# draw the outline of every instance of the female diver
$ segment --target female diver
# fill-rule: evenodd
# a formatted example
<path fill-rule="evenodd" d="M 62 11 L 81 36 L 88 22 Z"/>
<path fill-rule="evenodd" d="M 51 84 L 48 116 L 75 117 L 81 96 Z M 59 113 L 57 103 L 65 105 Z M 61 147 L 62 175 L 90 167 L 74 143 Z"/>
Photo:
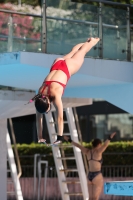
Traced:
<path fill-rule="evenodd" d="M 70 77 L 78 71 L 81 67 L 84 61 L 84 58 L 87 52 L 94 46 L 98 43 L 100 39 L 98 38 L 88 38 L 86 42 L 85 43 L 81 43 L 74 46 L 71 52 L 61 58 L 57 58 L 54 62 L 47 77 L 45 79 L 42 85 L 39 89 L 39 91 L 37 95 L 30 100 L 30 102 L 35 101 L 36 113 L 36 122 L 38 138 L 38 142 L 41 143 L 46 143 L 46 141 L 42 136 L 42 124 L 43 114 L 49 112 L 51 108 L 51 103 L 53 102 L 55 107 L 57 111 L 57 117 L 58 131 L 57 140 L 52 144 L 57 144 L 62 142 L 63 136 L 63 109 L 62 100 L 61 98 L 67 83 Z"/>
<path fill-rule="evenodd" d="M 85 154 L 86 154 L 89 164 L 89 168 L 88 179 L 88 186 L 89 196 L 89 200 L 98 200 L 103 187 L 103 178 L 101 170 L 101 166 L 103 161 L 102 158 L 102 153 L 105 151 L 109 144 L 112 138 L 115 136 L 116 132 L 113 132 L 103 144 L 102 143 L 100 139 L 94 139 L 92 142 L 92 147 L 94 147 L 90 150 L 75 142 L 70 139 L 69 137 L 65 136 L 64 137 L 65 140 L 70 142 L 75 146 L 79 148 Z"/>

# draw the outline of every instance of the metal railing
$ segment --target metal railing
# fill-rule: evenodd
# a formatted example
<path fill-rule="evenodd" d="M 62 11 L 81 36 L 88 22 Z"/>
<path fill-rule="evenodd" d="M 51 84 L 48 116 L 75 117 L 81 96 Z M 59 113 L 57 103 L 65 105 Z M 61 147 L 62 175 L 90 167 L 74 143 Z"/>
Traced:
<path fill-rule="evenodd" d="M 109 5 L 113 5 L 125 7 L 133 7 L 133 5 L 131 4 L 123 4 L 118 2 L 114 2 L 105 0 L 88 0 L 88 2 L 94 2 L 101 3 Z M 72 2 L 76 2 L 73 0 L 72 0 Z"/>
<path fill-rule="evenodd" d="M 107 54 L 103 51 L 105 51 L 105 46 L 103 44 L 104 38 L 103 31 L 103 27 L 106 28 L 116 29 L 117 31 L 117 38 L 120 39 L 119 34 L 119 30 L 121 29 L 125 29 L 126 31 L 126 35 L 124 43 L 124 48 L 120 50 L 119 54 L 124 53 L 123 55 L 127 61 L 131 61 L 131 37 L 130 28 L 133 27 L 132 23 L 131 25 L 130 22 L 130 9 L 131 7 L 132 9 L 133 5 L 127 4 L 123 4 L 115 2 L 107 1 L 92 0 L 87 2 L 97 2 L 97 6 L 96 6 L 98 10 L 97 9 L 98 22 L 92 22 L 79 20 L 67 19 L 62 18 L 58 17 L 54 17 L 48 16 L 47 19 L 50 20 L 50 19 L 53 20 L 64 22 L 82 24 L 91 26 L 90 27 L 91 30 L 92 28 L 92 26 L 97 26 L 97 29 L 98 35 L 100 38 L 101 39 L 98 45 L 98 47 L 93 48 L 98 51 L 98 55 L 94 57 L 100 58 L 104 58 L 104 57 L 103 53 Z M 126 8 L 125 17 L 125 19 L 126 25 L 117 25 L 117 21 L 116 24 L 116 25 L 107 24 L 103 23 L 103 15 L 102 11 L 104 6 L 103 6 L 104 4 L 109 5 L 122 7 Z M 119 49 L 120 44 L 121 43 L 117 41 L 118 44 L 116 44 L 118 49 Z M 118 60 L 122 58 L 122 55 L 119 55 L 118 59 L 117 57 L 116 59 Z M 59 30 L 63 32 L 63 25 L 61 30 Z M 74 2 L 78 3 L 78 1 L 71 1 Z M 110 59 L 106 57 L 105 55 L 105 59 Z M 57 47 L 56 45 L 55 50 Z M 81 3 L 80 0 L 79 2 Z M 126 45 L 125 43 L 126 41 Z M 92 55 L 91 57 L 93 57 Z M 65 35 L 64 36 L 65 38 Z M 92 36 L 93 38 L 93 35 Z M 94 54 L 95 56 L 95 53 Z"/>
<path fill-rule="evenodd" d="M 24 199 L 25 200 L 35 200 L 38 198 L 38 194 L 36 191 L 36 195 L 33 191 L 34 191 L 34 165 L 23 165 L 22 167 L 23 175 L 20 179 L 21 186 Z M 132 180 L 133 172 L 133 165 L 128 165 L 126 166 L 103 166 L 103 167 L 102 171 L 104 176 L 104 180 L 113 181 L 121 181 Z M 49 166 L 47 169 L 47 182 L 45 194 L 45 200 L 61 200 L 61 195 L 60 193 L 58 181 L 56 169 L 54 166 Z M 42 176 L 41 180 L 37 178 L 36 179 L 36 184 L 37 182 L 36 189 L 41 182 L 40 193 L 40 197 L 39 195 L 40 200 L 43 200 L 44 196 L 44 192 L 45 182 L 44 173 L 46 169 L 46 167 L 42 167 Z M 67 180 L 71 179 L 76 180 L 78 179 L 78 173 L 74 172 L 69 172 L 67 176 Z M 69 190 L 80 191 L 81 189 L 78 184 L 74 185 L 69 185 Z M 73 200 L 83 200 L 83 198 L 74 196 L 70 199 Z M 105 199 L 105 197 L 103 193 L 102 194 L 100 200 L 104 200 L 107 199 L 107 195 Z M 8 200 L 16 200 L 12 197 L 8 195 Z M 26 159 L 30 159 L 32 157 L 28 156 L 22 158 Z M 9 185 L 8 187 L 8 191 L 11 191 L 12 189 Z M 117 198 L 118 199 L 123 200 L 122 196 Z M 130 199 L 131 198 L 127 197 L 126 200 Z M 111 197 L 109 200 L 113 199 L 111 195 Z"/>
<path fill-rule="evenodd" d="M 25 43 L 29 42 L 40 43 L 40 47 L 41 45 L 41 32 L 40 35 L 40 39 L 38 39 L 22 36 L 24 37 L 19 37 L 14 35 L 14 30 L 17 25 L 17 24 L 13 22 L 14 15 L 22 16 L 28 16 L 36 18 L 40 18 L 41 20 L 42 16 L 42 15 L 31 14 L 27 13 L 14 11 L 10 10 L 0 9 L 0 12 L 4 13 L 9 14 L 8 19 L 8 35 L 0 34 L 0 38 L 3 39 L 7 40 L 7 52 L 11 52 L 14 51 L 13 46 L 14 46 L 13 42 L 14 40 L 19 41 L 21 41 Z M 21 49 L 17 49 L 20 51 L 23 50 Z M 23 49 L 25 51 L 27 49 Z M 16 19 L 17 16 L 15 16 Z M 36 50 L 38 53 L 37 49 Z"/>
<path fill-rule="evenodd" d="M 53 20 L 71 23 L 74 23 L 86 25 L 93 26 L 97 27 L 98 31 L 98 34 L 100 38 L 99 46 L 97 47 L 95 49 L 97 48 L 98 52 L 98 58 L 103 58 L 103 50 L 104 52 L 103 43 L 104 38 L 103 33 L 103 27 L 111 29 L 116 29 L 117 31 L 117 35 L 119 38 L 119 30 L 121 29 L 125 29 L 126 31 L 126 44 L 124 49 L 122 49 L 120 53 L 125 53 L 126 59 L 127 61 L 131 61 L 131 35 L 130 30 L 133 26 L 133 24 L 130 24 L 130 9 L 133 8 L 133 5 L 127 4 L 123 4 L 115 2 L 98 0 L 90 1 L 88 2 L 97 2 L 98 4 L 98 22 L 95 22 L 82 20 L 66 19 L 58 17 L 46 16 L 46 5 L 45 0 L 43 0 L 42 14 L 40 15 L 31 14 L 22 12 L 13 11 L 2 9 L 0 9 L 0 12 L 3 12 L 9 14 L 9 24 L 8 28 L 10 34 L 6 35 L 1 34 L 0 37 L 3 38 L 8 39 L 8 46 L 7 51 L 9 52 L 13 51 L 13 40 L 20 40 L 26 43 L 29 42 L 33 42 L 37 43 L 39 42 L 41 47 L 40 50 L 35 49 L 36 52 L 41 51 L 47 53 L 49 44 L 47 38 L 47 28 L 48 28 L 46 24 L 47 20 Z M 17 37 L 13 35 L 13 25 L 14 27 L 13 20 L 13 14 L 24 16 L 39 17 L 42 21 L 42 32 L 40 32 L 40 39 L 29 38 L 25 37 Z M 126 25 L 115 25 L 107 24 L 102 22 L 102 9 L 104 4 L 111 5 L 113 5 L 127 8 L 125 17 L 126 19 Z"/>

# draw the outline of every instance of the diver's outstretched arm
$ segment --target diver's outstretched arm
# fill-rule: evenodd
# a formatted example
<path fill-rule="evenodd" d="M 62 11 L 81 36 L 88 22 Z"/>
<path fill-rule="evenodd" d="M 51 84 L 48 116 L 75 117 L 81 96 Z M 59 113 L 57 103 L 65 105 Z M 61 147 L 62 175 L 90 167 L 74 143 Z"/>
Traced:
<path fill-rule="evenodd" d="M 42 136 L 43 126 L 43 114 L 42 114 L 37 111 L 36 112 L 36 124 L 37 132 L 38 142 L 43 142 L 43 140 L 44 140 Z"/>

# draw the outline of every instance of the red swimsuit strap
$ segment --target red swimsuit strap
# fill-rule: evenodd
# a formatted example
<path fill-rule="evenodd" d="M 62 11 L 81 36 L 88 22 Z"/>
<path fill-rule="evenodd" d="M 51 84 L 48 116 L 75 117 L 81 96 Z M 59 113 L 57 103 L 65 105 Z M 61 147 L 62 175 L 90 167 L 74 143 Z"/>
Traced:
<path fill-rule="evenodd" d="M 48 95 L 50 95 L 50 86 L 51 82 L 49 81 L 44 81 L 44 85 L 45 84 L 41 93 L 43 94 L 44 91 L 47 86 L 48 88 Z"/>
<path fill-rule="evenodd" d="M 50 95 L 50 86 L 52 82 L 55 82 L 59 84 L 64 88 L 66 87 L 66 85 L 58 81 L 44 81 L 44 85 L 45 84 L 41 93 L 43 93 L 46 87 L 48 87 L 48 95 Z"/>
<path fill-rule="evenodd" d="M 58 81 L 49 81 L 51 85 L 52 82 L 55 82 L 59 84 L 64 88 L 66 87 L 66 85 Z"/>

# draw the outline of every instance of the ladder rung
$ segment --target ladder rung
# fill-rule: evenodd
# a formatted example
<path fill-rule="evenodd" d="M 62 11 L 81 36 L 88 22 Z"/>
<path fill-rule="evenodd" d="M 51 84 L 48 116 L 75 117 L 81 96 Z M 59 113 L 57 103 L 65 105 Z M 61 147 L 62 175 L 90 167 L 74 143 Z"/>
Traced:
<path fill-rule="evenodd" d="M 66 192 L 63 194 L 66 194 L 70 196 L 82 196 L 84 194 L 80 193 L 72 193 Z"/>
<path fill-rule="evenodd" d="M 7 181 L 8 184 L 13 184 L 13 181 Z"/>
<path fill-rule="evenodd" d="M 66 172 L 78 172 L 78 170 L 76 169 L 62 169 L 59 171 Z"/>
<path fill-rule="evenodd" d="M 64 144 L 66 145 L 56 145 L 53 147 L 64 148 L 72 148 L 74 146 L 69 144 L 69 145 Z"/>
<path fill-rule="evenodd" d="M 7 194 L 15 195 L 15 192 L 7 192 Z"/>
<path fill-rule="evenodd" d="M 63 133 L 63 136 L 66 136 L 64 135 L 68 136 L 71 134 L 69 133 Z M 53 133 L 52 135 L 57 135 L 57 133 Z"/>
<path fill-rule="evenodd" d="M 75 157 L 57 157 L 57 159 L 66 160 L 75 160 Z"/>
<path fill-rule="evenodd" d="M 68 180 L 64 181 L 61 182 L 65 183 L 70 184 L 79 184 L 81 182 L 79 180 L 75 181 L 71 180 L 66 181 Z"/>
<path fill-rule="evenodd" d="M 55 122 L 49 122 L 49 124 L 57 124 L 57 121 L 53 121 Z M 64 124 L 68 124 L 68 121 L 63 121 Z"/>
<path fill-rule="evenodd" d="M 64 135 L 68 136 L 72 134 L 68 133 L 63 133 L 63 135 Z"/>

